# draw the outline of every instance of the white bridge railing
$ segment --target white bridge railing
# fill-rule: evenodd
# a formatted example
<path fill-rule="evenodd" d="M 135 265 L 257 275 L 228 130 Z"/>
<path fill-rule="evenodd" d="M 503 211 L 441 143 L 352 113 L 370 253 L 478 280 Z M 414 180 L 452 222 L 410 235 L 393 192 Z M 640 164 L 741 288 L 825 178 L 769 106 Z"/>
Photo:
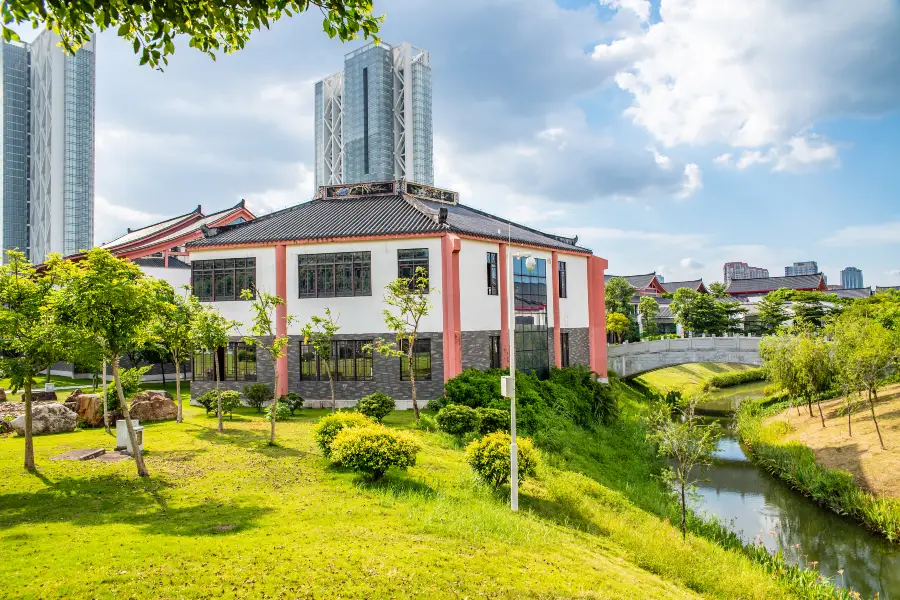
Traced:
<path fill-rule="evenodd" d="M 608 347 L 608 367 L 622 376 L 628 376 L 638 373 L 673 365 L 697 362 L 729 362 L 758 365 L 763 364 L 758 353 L 760 337 L 693 337 L 622 344 Z"/>

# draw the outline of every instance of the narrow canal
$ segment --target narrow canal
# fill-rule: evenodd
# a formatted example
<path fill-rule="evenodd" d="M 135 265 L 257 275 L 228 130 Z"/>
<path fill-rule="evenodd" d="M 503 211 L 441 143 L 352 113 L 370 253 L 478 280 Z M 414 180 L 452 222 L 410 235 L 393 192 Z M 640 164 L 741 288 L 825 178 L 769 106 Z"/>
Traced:
<path fill-rule="evenodd" d="M 707 470 L 697 488 L 699 503 L 698 510 L 718 517 L 748 541 L 754 541 L 758 535 L 766 547 L 772 550 L 780 549 L 791 562 L 803 564 L 814 563 L 822 575 L 834 578 L 837 585 L 854 589 L 867 599 L 878 593 L 881 600 L 900 600 L 900 545 L 892 545 L 854 522 L 819 506 L 783 484 L 749 462 L 732 431 L 732 421 L 726 416 L 719 420 L 728 433 L 719 443 L 716 465 Z M 702 408 L 720 411 L 732 409 L 745 397 L 760 397 L 762 386 L 755 383 L 719 391 Z"/>

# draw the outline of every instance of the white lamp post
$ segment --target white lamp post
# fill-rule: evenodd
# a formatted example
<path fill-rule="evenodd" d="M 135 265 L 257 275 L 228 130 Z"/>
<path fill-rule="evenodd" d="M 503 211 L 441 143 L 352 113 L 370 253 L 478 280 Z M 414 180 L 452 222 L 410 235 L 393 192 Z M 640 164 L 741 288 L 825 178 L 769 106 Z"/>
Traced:
<path fill-rule="evenodd" d="M 515 299 L 514 276 L 514 264 L 511 258 L 525 257 L 525 266 L 528 271 L 534 270 L 537 261 L 527 253 L 518 253 L 512 254 L 507 246 L 508 286 L 508 305 L 509 355 L 510 375 L 502 378 L 501 386 L 503 394 L 510 398 L 511 416 L 511 424 L 510 428 L 511 436 L 510 454 L 511 468 L 510 478 L 511 496 L 511 510 L 518 511 L 518 464 L 516 433 L 516 393 L 515 330 Z"/>

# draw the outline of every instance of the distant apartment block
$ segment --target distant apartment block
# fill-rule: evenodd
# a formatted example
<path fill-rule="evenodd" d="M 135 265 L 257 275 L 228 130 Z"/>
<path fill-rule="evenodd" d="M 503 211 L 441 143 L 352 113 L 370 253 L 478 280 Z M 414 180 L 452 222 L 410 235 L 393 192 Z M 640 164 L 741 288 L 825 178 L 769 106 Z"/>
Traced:
<path fill-rule="evenodd" d="M 42 262 L 48 253 L 57 252 L 67 255 L 93 247 L 94 167 L 95 46 L 92 40 L 70 57 L 58 46 L 59 38 L 49 31 L 42 31 L 32 43 L 5 42 L 0 45 L 0 69 L 2 73 L 2 155 L 2 201 L 0 239 L 4 260 L 6 250 L 18 249 L 26 253 L 33 262 Z"/>
<path fill-rule="evenodd" d="M 433 185 L 432 87 L 430 57 L 428 52 L 406 43 L 393 46 L 383 43 L 379 45 L 369 44 L 345 55 L 344 70 L 315 83 L 315 186 L 374 182 L 399 179 L 427 185 Z"/>
<path fill-rule="evenodd" d="M 862 270 L 854 267 L 847 267 L 840 272 L 841 280 L 841 287 L 845 289 L 855 289 L 864 287 Z"/>
<path fill-rule="evenodd" d="M 724 264 L 723 271 L 723 280 L 726 286 L 734 279 L 752 279 L 769 277 L 769 272 L 766 268 L 753 267 L 744 262 L 729 262 Z"/>
<path fill-rule="evenodd" d="M 816 261 L 806 261 L 802 262 L 794 262 L 792 266 L 785 266 L 785 276 L 812 275 L 819 273 L 819 269 Z"/>

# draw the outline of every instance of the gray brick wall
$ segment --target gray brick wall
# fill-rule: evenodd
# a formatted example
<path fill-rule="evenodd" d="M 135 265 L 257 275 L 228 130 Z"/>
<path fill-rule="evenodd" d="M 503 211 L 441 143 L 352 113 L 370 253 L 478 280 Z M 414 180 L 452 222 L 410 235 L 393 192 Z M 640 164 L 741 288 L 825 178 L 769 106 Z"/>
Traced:
<path fill-rule="evenodd" d="M 563 328 L 561 331 L 569 334 L 569 357 L 570 365 L 589 365 L 590 360 L 589 349 L 589 328 Z"/>
<path fill-rule="evenodd" d="M 500 336 L 500 330 L 486 330 L 482 331 L 465 331 L 461 332 L 462 357 L 462 365 L 463 369 L 472 368 L 483 370 L 490 368 L 490 336 Z"/>

